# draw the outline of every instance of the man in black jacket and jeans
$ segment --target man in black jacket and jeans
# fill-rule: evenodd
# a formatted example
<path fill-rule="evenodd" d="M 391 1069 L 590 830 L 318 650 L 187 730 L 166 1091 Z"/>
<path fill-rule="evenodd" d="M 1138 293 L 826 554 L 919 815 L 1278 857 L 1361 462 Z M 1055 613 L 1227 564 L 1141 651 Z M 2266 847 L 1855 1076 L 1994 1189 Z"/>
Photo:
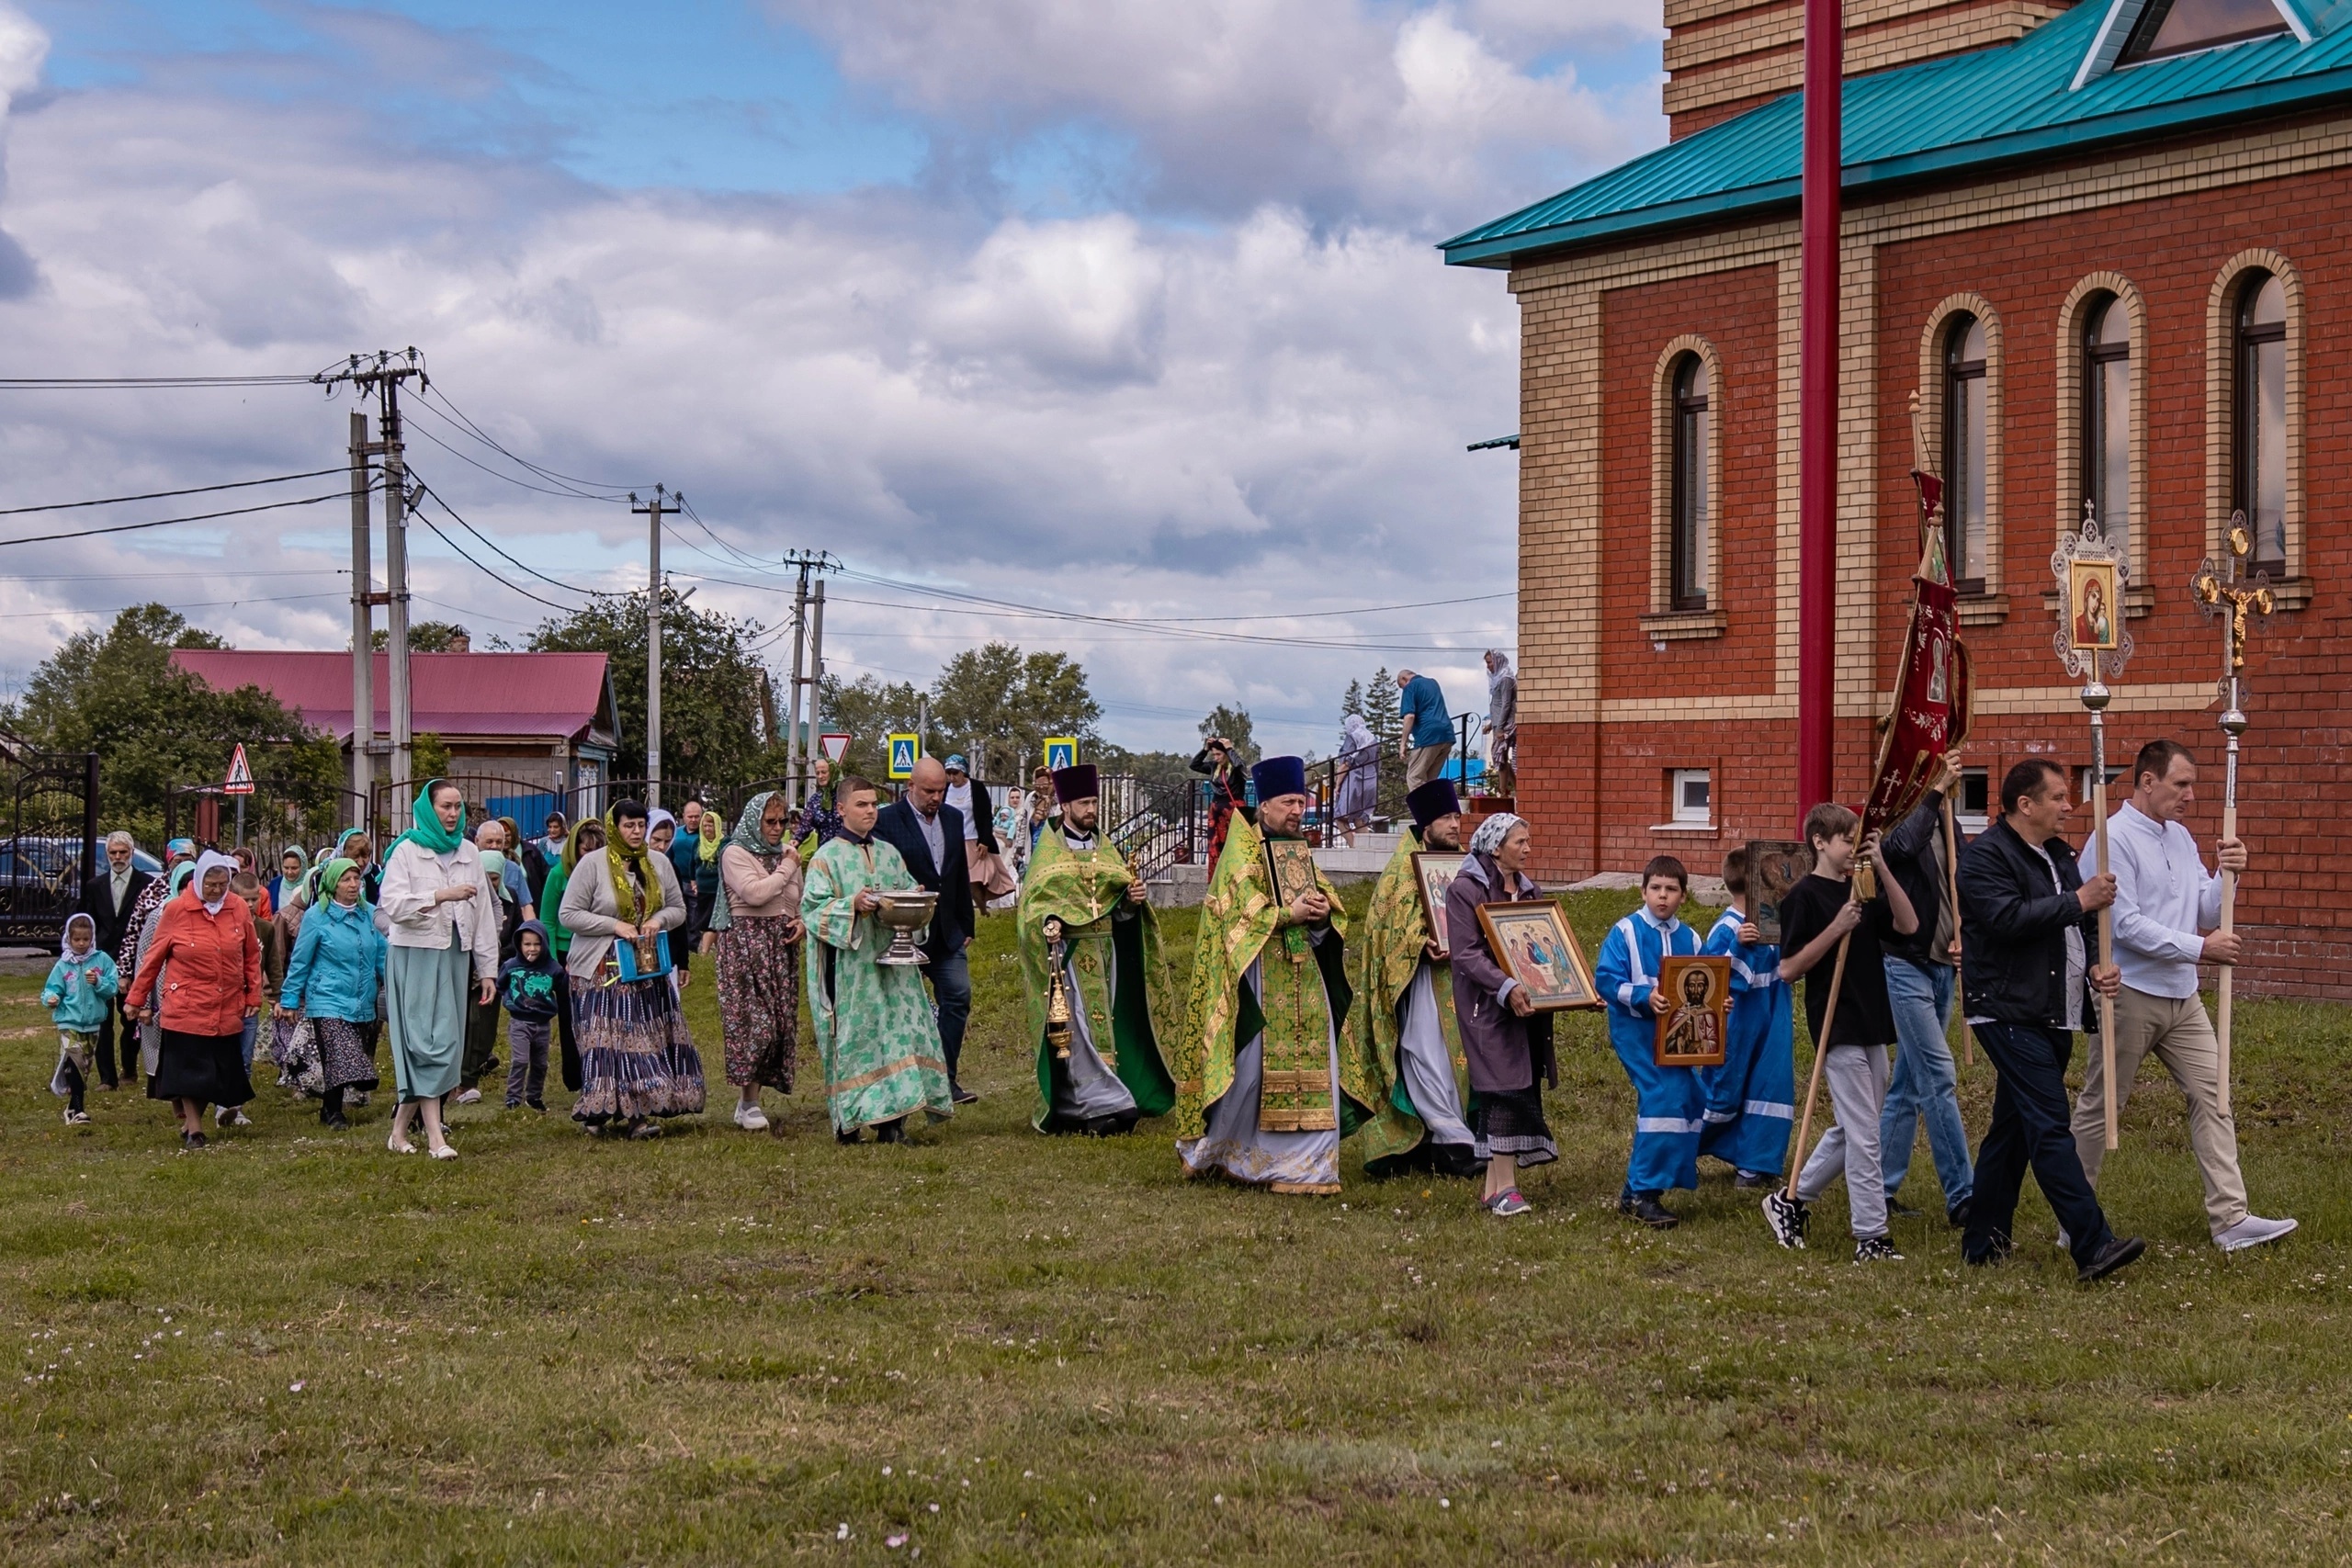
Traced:
<path fill-rule="evenodd" d="M 895 847 L 920 886 L 939 895 L 923 949 L 954 1103 L 967 1105 L 978 1098 L 961 1087 L 956 1069 L 972 1001 L 967 945 L 977 927 L 961 813 L 944 802 L 949 782 L 940 761 L 925 757 L 916 763 L 903 797 L 879 812 L 873 835 Z"/>
<path fill-rule="evenodd" d="M 2116 966 L 2095 964 L 2096 911 L 2113 903 L 2116 883 L 2109 874 L 2083 881 L 2073 851 L 2061 835 L 2071 805 L 2064 770 L 2047 758 L 2030 758 L 2011 767 L 2001 784 L 2002 818 L 1972 842 L 1960 859 L 1959 889 L 1965 931 L 1962 984 L 1966 1018 L 1999 1079 L 1990 1126 L 1980 1148 L 1962 1252 L 1969 1264 L 1995 1263 L 2011 1252 L 2013 1214 L 2028 1164 L 2065 1232 L 2080 1281 L 2097 1280 L 2138 1258 L 2145 1243 L 2114 1236 L 2086 1179 L 2073 1140 L 2064 1073 L 2086 1003 L 2086 983 L 2110 997 L 2120 986 Z"/>

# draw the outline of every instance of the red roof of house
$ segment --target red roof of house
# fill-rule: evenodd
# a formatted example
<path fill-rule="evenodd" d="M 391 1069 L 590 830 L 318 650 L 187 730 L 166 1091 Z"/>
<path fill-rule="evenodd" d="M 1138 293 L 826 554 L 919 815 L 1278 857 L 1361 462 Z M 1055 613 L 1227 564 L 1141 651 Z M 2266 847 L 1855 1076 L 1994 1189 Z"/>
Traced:
<path fill-rule="evenodd" d="M 593 728 L 611 732 L 614 721 L 607 706 L 607 656 L 601 653 L 540 652 L 412 653 L 412 717 L 413 731 L 444 737 L 516 737 L 574 740 Z M 177 665 L 220 691 L 256 685 L 300 714 L 305 723 L 346 742 L 353 731 L 352 660 L 348 652 L 181 649 L 172 655 Z M 390 733 L 388 653 L 375 654 L 372 687 L 378 735 Z"/>

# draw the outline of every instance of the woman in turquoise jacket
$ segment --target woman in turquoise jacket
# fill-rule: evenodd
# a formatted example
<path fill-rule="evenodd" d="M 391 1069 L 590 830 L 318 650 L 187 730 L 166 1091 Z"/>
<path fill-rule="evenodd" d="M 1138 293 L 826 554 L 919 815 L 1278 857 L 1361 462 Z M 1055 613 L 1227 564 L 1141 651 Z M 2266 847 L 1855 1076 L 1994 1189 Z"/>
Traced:
<path fill-rule="evenodd" d="M 305 917 L 278 995 L 281 1010 L 309 1019 L 314 1047 L 307 1061 L 289 1061 L 302 1088 L 317 1088 L 322 1093 L 321 1123 L 333 1129 L 350 1126 L 343 1104 L 346 1089 L 372 1090 L 379 1081 L 374 1055 L 379 1030 L 378 999 L 384 975 L 387 943 L 377 925 L 375 908 L 363 898 L 363 871 L 356 861 L 338 857 L 318 874 L 322 896 Z"/>

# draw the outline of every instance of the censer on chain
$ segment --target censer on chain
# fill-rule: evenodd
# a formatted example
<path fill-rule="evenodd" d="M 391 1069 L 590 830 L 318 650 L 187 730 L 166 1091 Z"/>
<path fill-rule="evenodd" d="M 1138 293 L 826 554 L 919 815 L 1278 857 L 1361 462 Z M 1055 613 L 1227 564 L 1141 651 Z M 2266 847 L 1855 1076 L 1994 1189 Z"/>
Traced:
<path fill-rule="evenodd" d="M 1067 948 L 1062 920 L 1049 918 L 1044 925 L 1050 975 L 1046 1029 L 1046 1040 L 1057 1059 L 1067 1060 L 1070 1055 L 1072 1018 L 1065 975 Z"/>

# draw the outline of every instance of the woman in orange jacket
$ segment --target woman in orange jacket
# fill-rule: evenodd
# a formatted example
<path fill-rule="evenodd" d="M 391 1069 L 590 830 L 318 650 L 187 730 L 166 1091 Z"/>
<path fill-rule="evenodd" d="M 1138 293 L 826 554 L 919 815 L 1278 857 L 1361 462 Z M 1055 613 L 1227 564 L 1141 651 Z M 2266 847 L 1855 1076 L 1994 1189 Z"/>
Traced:
<path fill-rule="evenodd" d="M 149 1098 L 169 1100 L 180 1118 L 183 1149 L 202 1149 L 201 1111 L 208 1102 L 233 1109 L 254 1098 L 243 1055 L 245 1021 L 257 1015 L 262 998 L 261 954 L 252 911 L 243 901 L 229 897 L 229 882 L 237 863 L 227 855 L 209 852 L 199 860 L 187 889 L 164 904 L 154 939 L 143 946 L 131 995 L 145 1000 L 152 993 L 159 972 L 168 966 L 160 1004 L 161 1045 L 158 1064 L 146 1087 Z M 126 1011 L 143 1016 L 144 1007 Z"/>

